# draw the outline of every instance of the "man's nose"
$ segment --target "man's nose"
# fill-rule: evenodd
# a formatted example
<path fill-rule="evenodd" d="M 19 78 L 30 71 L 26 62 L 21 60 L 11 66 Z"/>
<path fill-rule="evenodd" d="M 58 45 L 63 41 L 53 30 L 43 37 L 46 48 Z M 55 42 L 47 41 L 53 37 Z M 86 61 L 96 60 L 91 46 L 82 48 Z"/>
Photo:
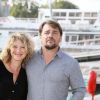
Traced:
<path fill-rule="evenodd" d="M 53 32 L 50 32 L 49 35 L 49 37 L 53 37 Z"/>

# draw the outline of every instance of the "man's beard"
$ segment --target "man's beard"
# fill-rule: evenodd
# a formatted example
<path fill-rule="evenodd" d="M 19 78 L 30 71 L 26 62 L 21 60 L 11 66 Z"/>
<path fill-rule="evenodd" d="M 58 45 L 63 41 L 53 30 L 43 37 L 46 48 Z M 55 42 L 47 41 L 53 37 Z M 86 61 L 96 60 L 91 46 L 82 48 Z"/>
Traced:
<path fill-rule="evenodd" d="M 56 48 L 58 46 L 55 44 L 51 46 L 47 45 L 45 47 L 46 49 L 51 50 Z"/>

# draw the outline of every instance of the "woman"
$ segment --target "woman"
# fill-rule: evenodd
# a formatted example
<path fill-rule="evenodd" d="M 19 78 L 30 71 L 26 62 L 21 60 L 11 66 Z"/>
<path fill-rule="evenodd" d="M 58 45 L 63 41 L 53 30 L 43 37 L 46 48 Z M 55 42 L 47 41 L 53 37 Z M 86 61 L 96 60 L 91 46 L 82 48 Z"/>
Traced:
<path fill-rule="evenodd" d="M 26 73 L 24 68 L 26 63 L 33 53 L 33 50 L 34 48 L 32 39 L 27 35 L 29 34 L 21 33 L 13 33 L 8 40 L 6 47 L 2 50 L 0 57 L 0 100 L 26 100 L 27 96 L 27 78 Z"/>

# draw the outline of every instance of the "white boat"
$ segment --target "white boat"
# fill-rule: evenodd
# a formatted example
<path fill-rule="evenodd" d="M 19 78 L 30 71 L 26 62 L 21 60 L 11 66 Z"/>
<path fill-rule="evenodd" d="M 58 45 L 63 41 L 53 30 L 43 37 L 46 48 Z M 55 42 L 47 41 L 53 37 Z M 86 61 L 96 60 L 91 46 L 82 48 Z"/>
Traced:
<path fill-rule="evenodd" d="M 55 20 L 57 20 L 63 29 L 63 32 L 62 41 L 60 45 L 62 49 L 66 52 L 68 52 L 71 56 L 76 57 L 84 56 L 86 57 L 90 54 L 96 54 L 94 53 L 100 54 L 99 52 L 100 50 L 100 21 L 99 12 L 97 11 L 83 11 L 76 9 L 55 9 L 53 10 L 52 11 L 52 18 Z M 3 48 L 7 39 L 8 35 L 14 32 L 23 32 L 30 33 L 36 45 L 35 45 L 36 47 L 34 48 L 38 49 L 40 46 L 41 45 L 39 40 L 38 31 L 38 26 L 40 23 L 42 21 L 47 18 L 47 20 L 50 16 L 49 9 L 39 9 L 39 17 L 37 18 L 23 18 L 5 17 L 1 17 L 0 20 L 0 51 Z M 85 79 L 88 79 L 88 74 L 91 69 L 92 69 L 96 70 L 97 74 L 97 83 L 95 84 L 100 84 L 100 61 L 95 61 L 89 62 L 89 61 L 87 62 L 81 62 L 79 63 L 83 74 Z M 87 97 L 83 100 L 90 100 L 90 95 L 89 97 Z"/>
<path fill-rule="evenodd" d="M 2 48 L 3 48 L 9 34 L 10 34 L 14 32 L 25 32 L 31 34 L 32 37 L 36 36 L 38 33 L 37 34 L 38 30 L 37 32 L 38 23 L 37 22 L 36 23 L 37 19 L 31 18 L 15 18 L 11 16 L 7 16 L 9 17 L 0 17 L 0 50 L 2 50 Z"/>
<path fill-rule="evenodd" d="M 52 17 L 53 19 L 58 21 L 61 25 L 63 29 L 63 35 L 61 45 L 61 49 L 62 47 L 65 51 L 66 49 L 70 51 L 74 49 L 76 49 L 73 51 L 79 51 L 77 52 L 88 49 L 91 50 L 96 50 L 100 49 L 100 45 L 99 47 L 100 41 L 99 42 L 100 34 L 100 23 L 99 12 L 97 11 L 82 11 L 78 9 L 53 9 L 52 12 Z M 30 33 L 32 36 L 36 36 L 38 33 L 38 24 L 45 19 L 50 17 L 49 9 L 39 9 L 39 17 L 37 18 L 13 18 L 15 17 L 0 18 L 0 37 L 5 37 L 5 32 L 7 36 L 7 31 L 8 33 L 8 35 L 13 32 L 16 31 L 22 31 Z M 2 43 L 2 40 L 0 40 L 0 43 Z"/>
<path fill-rule="evenodd" d="M 100 54 L 99 51 L 100 53 L 100 12 L 98 11 L 82 11 L 78 9 L 52 9 L 52 18 L 55 20 L 57 20 L 63 29 L 63 33 L 61 45 L 60 45 L 62 49 L 66 52 L 67 52 L 71 55 L 76 58 L 77 57 L 83 56 L 88 57 L 89 55 L 94 56 L 96 52 L 96 55 Z M 97 73 L 97 83 L 95 84 L 100 84 L 100 61 L 94 61 L 90 62 L 89 61 L 85 62 L 80 62 L 81 69 L 85 79 L 86 80 L 88 79 L 88 75 L 90 70 L 95 70 Z M 51 18 L 50 17 L 49 9 L 39 9 L 39 17 L 40 21 L 42 18 L 43 20 Z M 37 39 L 39 39 L 39 37 L 35 37 L 35 43 L 37 43 Z M 39 46 L 40 46 L 39 40 L 38 42 Z"/>
<path fill-rule="evenodd" d="M 82 53 L 86 52 L 88 54 L 84 56 L 86 56 L 92 51 L 96 52 L 100 50 L 100 21 L 99 12 L 97 11 L 82 11 L 78 9 L 53 9 L 52 12 L 52 18 L 55 20 L 57 20 L 63 29 L 63 33 L 62 40 L 61 45 L 60 43 L 62 49 L 70 54 L 74 57 L 80 53 Z M 41 44 L 40 43 L 38 35 L 38 26 L 42 20 L 43 21 L 45 19 L 50 17 L 49 9 L 39 9 L 39 17 L 37 18 L 16 18 L 9 16 L 11 17 L 1 17 L 0 20 L 0 51 L 3 48 L 7 39 L 8 35 L 14 32 L 23 32 L 30 33 L 33 38 L 33 39 L 36 44 L 36 49 L 40 47 Z M 84 64 L 84 69 L 85 68 L 87 69 L 89 65 Z M 99 64 L 97 67 L 100 68 Z M 84 71 L 83 69 L 81 70 Z"/>

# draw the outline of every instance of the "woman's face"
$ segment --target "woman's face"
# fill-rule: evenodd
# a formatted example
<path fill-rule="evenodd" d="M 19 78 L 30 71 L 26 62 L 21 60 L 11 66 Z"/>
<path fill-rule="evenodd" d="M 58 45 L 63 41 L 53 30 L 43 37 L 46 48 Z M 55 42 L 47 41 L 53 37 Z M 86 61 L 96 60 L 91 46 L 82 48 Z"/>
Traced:
<path fill-rule="evenodd" d="M 25 44 L 20 40 L 15 40 L 17 41 L 14 41 L 10 47 L 11 57 L 12 60 L 21 61 L 26 57 L 27 53 L 27 48 Z"/>

